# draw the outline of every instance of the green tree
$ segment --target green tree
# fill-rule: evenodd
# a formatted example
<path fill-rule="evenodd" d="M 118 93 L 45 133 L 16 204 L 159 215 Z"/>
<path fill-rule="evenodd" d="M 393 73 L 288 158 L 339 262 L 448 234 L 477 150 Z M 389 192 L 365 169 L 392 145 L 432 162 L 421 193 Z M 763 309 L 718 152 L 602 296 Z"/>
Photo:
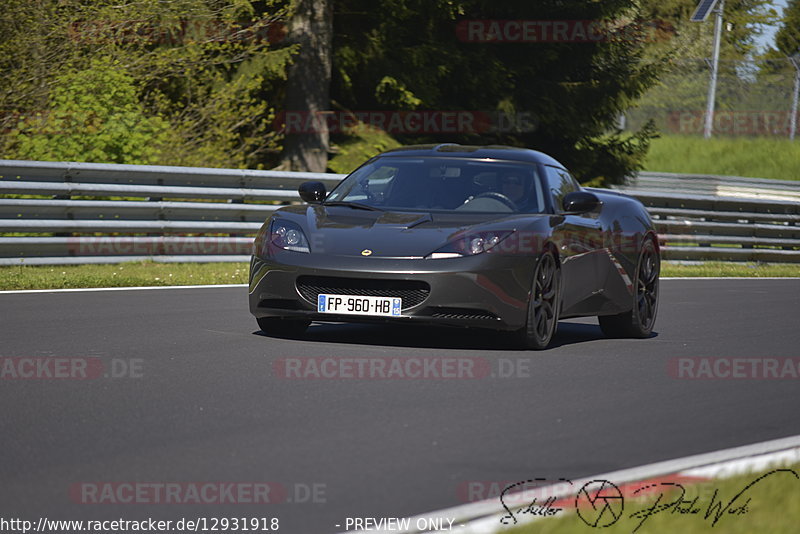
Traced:
<path fill-rule="evenodd" d="M 470 42 L 458 38 L 458 22 L 470 20 L 597 20 L 611 23 L 638 18 L 641 9 L 634 1 L 616 0 L 589 2 L 578 0 L 507 1 L 475 0 L 346 0 L 335 4 L 333 99 L 346 109 L 363 110 L 421 109 L 502 112 L 511 117 L 534 117 L 535 128 L 501 129 L 473 133 L 435 133 L 423 136 L 400 135 L 402 142 L 437 141 L 508 144 L 540 149 L 563 161 L 584 181 L 619 182 L 641 164 L 653 131 L 648 126 L 632 134 L 624 134 L 615 128 L 617 117 L 657 80 L 658 62 L 642 62 L 646 39 L 623 37 L 590 42 L 532 42 L 502 43 Z"/>
<path fill-rule="evenodd" d="M 776 34 L 775 39 L 776 51 L 784 56 L 791 56 L 800 53 L 800 0 L 790 0 L 783 12 L 782 21 L 782 25 Z"/>
<path fill-rule="evenodd" d="M 160 117 L 147 115 L 138 97 L 133 78 L 110 60 L 95 59 L 89 68 L 57 77 L 47 112 L 22 117 L 12 132 L 9 154 L 19 159 L 55 161 L 78 161 L 145 164 L 158 162 L 162 151 L 168 142 L 169 124 Z"/>
<path fill-rule="evenodd" d="M 705 58 L 711 55 L 714 21 L 713 12 L 704 23 L 691 22 L 690 18 L 700 0 L 641 0 L 643 18 L 652 21 L 661 21 L 670 29 L 666 39 L 661 40 L 651 47 L 651 55 L 667 52 L 671 59 L 678 60 L 685 58 Z M 721 59 L 742 59 L 753 53 L 756 40 L 763 30 L 764 25 L 774 23 L 777 15 L 770 0 L 725 0 L 723 19 L 725 23 L 723 34 L 724 45 L 721 49 Z"/>
<path fill-rule="evenodd" d="M 168 124 L 169 141 L 157 151 L 142 145 L 140 153 L 158 153 L 156 162 L 164 164 L 239 167 L 271 165 L 277 160 L 281 138 L 272 126 L 275 88 L 283 82 L 292 48 L 274 46 L 281 36 L 278 23 L 285 10 L 270 1 L 242 0 L 178 0 L 167 2 L 156 0 L 4 0 L 6 10 L 0 22 L 0 144 L 4 157 L 13 156 L 12 147 L 21 148 L 19 118 L 38 114 L 56 120 L 54 95 L 81 73 L 92 70 L 95 60 L 108 61 L 110 68 L 130 78 L 143 117 L 158 117 Z M 45 135 L 44 131 L 28 128 L 25 135 Z M 45 143 L 47 136 L 38 141 L 26 138 L 27 145 Z M 121 152 L 135 163 L 134 151 Z M 60 92 L 65 102 L 71 98 L 68 93 Z"/>

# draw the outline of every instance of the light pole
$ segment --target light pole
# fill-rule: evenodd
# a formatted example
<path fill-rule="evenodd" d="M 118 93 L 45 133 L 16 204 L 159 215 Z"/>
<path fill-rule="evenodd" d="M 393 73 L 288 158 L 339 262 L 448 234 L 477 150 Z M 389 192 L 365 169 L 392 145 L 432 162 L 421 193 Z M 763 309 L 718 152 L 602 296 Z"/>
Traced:
<path fill-rule="evenodd" d="M 790 118 L 790 132 L 789 136 L 790 140 L 794 140 L 796 132 L 798 116 L 798 94 L 800 91 L 800 53 L 796 53 L 791 57 L 789 59 L 795 69 L 795 73 L 792 104 L 792 108 Z"/>
<path fill-rule="evenodd" d="M 711 70 L 711 75 L 708 92 L 707 101 L 707 107 L 705 116 L 704 133 L 704 138 L 709 139 L 712 135 L 714 117 L 716 88 L 717 84 L 720 46 L 723 18 L 724 0 L 719 0 L 716 12 L 714 33 L 713 52 Z"/>

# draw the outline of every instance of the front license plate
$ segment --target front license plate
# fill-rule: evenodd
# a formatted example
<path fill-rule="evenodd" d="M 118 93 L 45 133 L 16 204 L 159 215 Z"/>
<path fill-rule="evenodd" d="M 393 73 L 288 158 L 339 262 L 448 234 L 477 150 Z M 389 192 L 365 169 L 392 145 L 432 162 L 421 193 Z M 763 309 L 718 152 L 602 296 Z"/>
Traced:
<path fill-rule="evenodd" d="M 402 303 L 402 299 L 397 297 L 384 297 L 346 295 L 318 294 L 318 312 L 323 313 L 348 314 L 376 316 L 401 316 Z"/>

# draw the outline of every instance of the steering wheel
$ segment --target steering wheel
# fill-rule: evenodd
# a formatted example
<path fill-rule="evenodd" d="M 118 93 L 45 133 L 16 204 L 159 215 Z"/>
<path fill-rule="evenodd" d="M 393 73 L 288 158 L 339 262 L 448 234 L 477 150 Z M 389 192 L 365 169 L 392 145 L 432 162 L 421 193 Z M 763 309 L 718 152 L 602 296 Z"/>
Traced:
<path fill-rule="evenodd" d="M 514 201 L 513 201 L 505 195 L 501 193 L 497 192 L 487 191 L 489 192 L 484 192 L 477 195 L 471 200 L 482 198 L 491 198 L 501 202 L 507 206 L 514 211 L 518 211 L 518 208 Z"/>

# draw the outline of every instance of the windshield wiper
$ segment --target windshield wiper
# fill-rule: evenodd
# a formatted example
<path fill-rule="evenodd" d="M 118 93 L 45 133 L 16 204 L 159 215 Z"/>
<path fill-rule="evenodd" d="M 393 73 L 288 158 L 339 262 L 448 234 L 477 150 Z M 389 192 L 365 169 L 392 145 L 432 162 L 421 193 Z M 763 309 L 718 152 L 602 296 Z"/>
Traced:
<path fill-rule="evenodd" d="M 331 201 L 329 202 L 324 202 L 322 206 L 345 206 L 350 207 L 356 209 L 362 209 L 372 211 L 383 211 L 382 209 L 369 205 L 356 202 L 340 201 Z"/>

